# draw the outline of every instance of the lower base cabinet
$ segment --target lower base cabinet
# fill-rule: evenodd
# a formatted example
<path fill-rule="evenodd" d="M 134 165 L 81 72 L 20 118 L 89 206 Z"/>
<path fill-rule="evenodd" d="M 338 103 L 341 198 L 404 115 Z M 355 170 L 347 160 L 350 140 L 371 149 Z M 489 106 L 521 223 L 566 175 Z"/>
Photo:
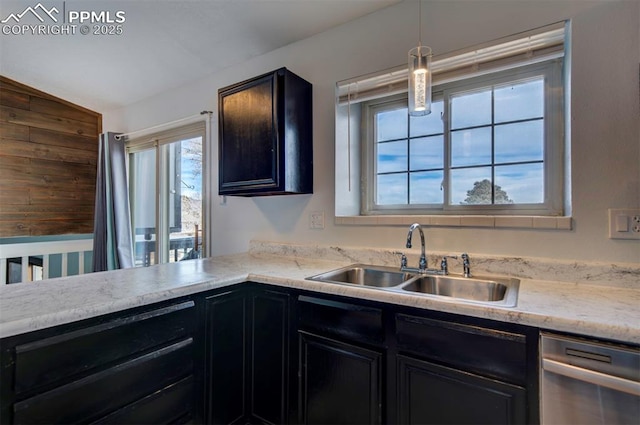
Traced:
<path fill-rule="evenodd" d="M 337 296 L 251 283 L 244 284 L 0 340 L 0 423 L 115 423 L 298 424 L 538 424 L 538 329 L 524 326 Z"/>
<path fill-rule="evenodd" d="M 300 395 L 301 423 L 308 424 L 380 424 L 382 420 L 382 353 L 316 335 L 300 332 Z"/>

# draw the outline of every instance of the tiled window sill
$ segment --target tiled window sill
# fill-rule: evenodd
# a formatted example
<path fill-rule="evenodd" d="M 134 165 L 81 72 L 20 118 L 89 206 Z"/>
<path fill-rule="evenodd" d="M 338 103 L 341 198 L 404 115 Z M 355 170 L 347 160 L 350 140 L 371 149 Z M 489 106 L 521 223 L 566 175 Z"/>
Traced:
<path fill-rule="evenodd" d="M 335 225 L 410 225 L 416 222 L 426 226 L 439 227 L 465 227 L 488 228 L 510 228 L 552 230 L 572 230 L 572 216 L 557 217 L 539 216 L 499 216 L 441 215 L 407 215 L 403 216 L 397 215 L 385 215 L 383 216 L 339 216 L 335 218 Z"/>

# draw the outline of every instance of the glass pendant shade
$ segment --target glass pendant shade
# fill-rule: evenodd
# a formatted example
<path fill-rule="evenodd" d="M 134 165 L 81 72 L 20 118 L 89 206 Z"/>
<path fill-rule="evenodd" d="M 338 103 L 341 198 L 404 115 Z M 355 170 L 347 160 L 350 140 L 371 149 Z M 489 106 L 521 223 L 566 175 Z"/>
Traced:
<path fill-rule="evenodd" d="M 431 48 L 427 46 L 423 46 L 419 45 L 409 51 L 408 58 L 408 98 L 409 114 L 412 116 L 423 116 L 431 113 L 431 86 L 432 78 L 430 65 L 431 63 Z"/>

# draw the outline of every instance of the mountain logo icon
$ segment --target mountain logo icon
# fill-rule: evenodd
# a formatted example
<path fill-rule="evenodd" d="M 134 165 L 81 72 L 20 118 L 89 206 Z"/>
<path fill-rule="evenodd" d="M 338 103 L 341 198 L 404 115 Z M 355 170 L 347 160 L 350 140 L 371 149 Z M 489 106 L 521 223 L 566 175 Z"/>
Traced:
<path fill-rule="evenodd" d="M 26 15 L 30 14 L 36 17 L 41 23 L 45 22 L 44 16 L 48 16 L 52 21 L 57 23 L 58 21 L 57 17 L 53 15 L 59 13 L 58 8 L 53 7 L 49 10 L 40 3 L 39 3 L 34 7 L 28 6 L 24 11 L 18 14 L 12 13 L 0 22 L 3 24 L 5 24 L 12 20 L 16 23 L 19 23 L 22 18 Z"/>

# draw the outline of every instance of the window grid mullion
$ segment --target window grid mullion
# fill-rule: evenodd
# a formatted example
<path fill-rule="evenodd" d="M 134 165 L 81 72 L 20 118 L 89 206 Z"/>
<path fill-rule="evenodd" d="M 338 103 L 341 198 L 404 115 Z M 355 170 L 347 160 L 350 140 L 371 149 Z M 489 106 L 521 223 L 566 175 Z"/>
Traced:
<path fill-rule="evenodd" d="M 407 155 L 406 170 L 407 168 L 406 178 L 407 196 L 406 201 L 407 205 L 410 205 L 411 195 L 410 172 L 411 174 L 410 161 L 411 163 L 410 152 L 410 148 L 411 122 L 409 114 L 406 115 L 407 122 L 406 149 Z"/>
<path fill-rule="evenodd" d="M 444 168 L 443 173 L 443 180 L 441 184 L 443 188 L 443 208 L 446 209 L 450 204 L 450 182 L 451 174 L 450 176 L 451 164 L 451 151 L 450 142 L 451 138 L 450 121 L 451 123 L 450 114 L 450 96 L 447 92 L 443 98 L 443 116 L 442 116 L 444 135 L 443 133 L 444 153 L 443 164 Z"/>
<path fill-rule="evenodd" d="M 491 86 L 491 205 L 495 205 L 495 93 L 494 86 Z"/>

